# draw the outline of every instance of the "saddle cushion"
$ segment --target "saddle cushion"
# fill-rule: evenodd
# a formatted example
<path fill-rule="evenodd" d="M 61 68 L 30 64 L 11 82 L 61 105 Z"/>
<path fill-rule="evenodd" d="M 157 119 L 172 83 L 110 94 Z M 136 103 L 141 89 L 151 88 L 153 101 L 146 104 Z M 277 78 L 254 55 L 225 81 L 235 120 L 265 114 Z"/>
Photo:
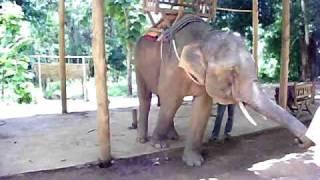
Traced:
<path fill-rule="evenodd" d="M 159 33 L 155 32 L 149 32 L 142 37 L 145 39 L 151 41 L 157 41 Z"/>

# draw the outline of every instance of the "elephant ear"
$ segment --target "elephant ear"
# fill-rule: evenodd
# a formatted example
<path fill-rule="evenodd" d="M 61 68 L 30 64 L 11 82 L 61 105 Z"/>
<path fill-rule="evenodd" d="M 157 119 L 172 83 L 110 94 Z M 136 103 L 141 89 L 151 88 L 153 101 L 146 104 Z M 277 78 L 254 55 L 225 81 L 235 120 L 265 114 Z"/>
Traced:
<path fill-rule="evenodd" d="M 200 45 L 197 43 L 192 43 L 194 44 L 190 44 L 183 47 L 180 60 L 179 63 L 179 67 L 183 68 L 185 72 L 186 72 L 190 79 L 199 85 L 204 85 L 205 83 L 206 69 L 207 66 L 205 62 L 204 57 L 201 51 Z"/>
<path fill-rule="evenodd" d="M 206 90 L 210 96 L 214 98 L 221 104 L 233 104 L 239 101 L 240 94 L 239 91 L 240 86 L 239 77 L 239 71 L 237 67 L 231 67 L 220 65 L 214 64 L 214 65 L 209 63 L 207 72 L 206 77 Z"/>

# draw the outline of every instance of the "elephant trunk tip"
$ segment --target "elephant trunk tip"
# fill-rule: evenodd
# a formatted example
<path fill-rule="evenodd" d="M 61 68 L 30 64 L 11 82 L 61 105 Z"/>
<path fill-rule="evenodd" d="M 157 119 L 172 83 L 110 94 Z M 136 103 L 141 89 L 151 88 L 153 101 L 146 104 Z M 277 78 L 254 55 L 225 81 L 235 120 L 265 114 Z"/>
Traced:
<path fill-rule="evenodd" d="M 299 147 L 306 149 L 308 149 L 310 147 L 315 145 L 315 143 L 307 137 L 306 136 L 303 136 L 295 138 L 295 142 L 297 143 Z"/>

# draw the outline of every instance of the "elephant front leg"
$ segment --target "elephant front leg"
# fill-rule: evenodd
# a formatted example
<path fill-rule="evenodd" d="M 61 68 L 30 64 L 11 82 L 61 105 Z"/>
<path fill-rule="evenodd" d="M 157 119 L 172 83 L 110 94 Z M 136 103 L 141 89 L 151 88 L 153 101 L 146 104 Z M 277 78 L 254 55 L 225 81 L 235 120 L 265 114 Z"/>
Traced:
<path fill-rule="evenodd" d="M 186 143 L 183 155 L 183 160 L 187 165 L 192 166 L 200 166 L 203 162 L 204 160 L 201 154 L 201 146 L 203 138 L 203 137 L 212 107 L 212 99 L 208 95 L 204 95 L 202 96 L 196 97 L 193 103 L 192 115 L 190 132 L 188 132 L 187 136 Z"/>
<path fill-rule="evenodd" d="M 174 121 L 173 123 L 174 116 L 177 110 L 180 106 L 182 102 L 183 98 L 181 97 L 163 97 L 165 98 L 161 98 L 161 103 L 159 115 L 156 127 L 151 138 L 151 142 L 154 147 L 159 148 L 164 148 L 168 147 L 167 140 L 170 139 L 174 139 L 172 140 L 178 139 L 178 134 L 174 127 Z"/>

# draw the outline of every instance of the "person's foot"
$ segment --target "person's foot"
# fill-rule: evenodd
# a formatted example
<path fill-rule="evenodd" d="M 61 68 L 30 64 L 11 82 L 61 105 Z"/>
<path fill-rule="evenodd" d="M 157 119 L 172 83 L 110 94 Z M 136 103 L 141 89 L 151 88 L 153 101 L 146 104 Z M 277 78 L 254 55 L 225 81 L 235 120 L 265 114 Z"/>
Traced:
<path fill-rule="evenodd" d="M 230 140 L 231 136 L 229 133 L 225 133 L 227 134 L 224 134 L 223 139 L 226 141 Z"/>
<path fill-rule="evenodd" d="M 220 143 L 220 139 L 219 141 L 218 137 L 212 136 L 209 138 L 209 142 Z"/>

